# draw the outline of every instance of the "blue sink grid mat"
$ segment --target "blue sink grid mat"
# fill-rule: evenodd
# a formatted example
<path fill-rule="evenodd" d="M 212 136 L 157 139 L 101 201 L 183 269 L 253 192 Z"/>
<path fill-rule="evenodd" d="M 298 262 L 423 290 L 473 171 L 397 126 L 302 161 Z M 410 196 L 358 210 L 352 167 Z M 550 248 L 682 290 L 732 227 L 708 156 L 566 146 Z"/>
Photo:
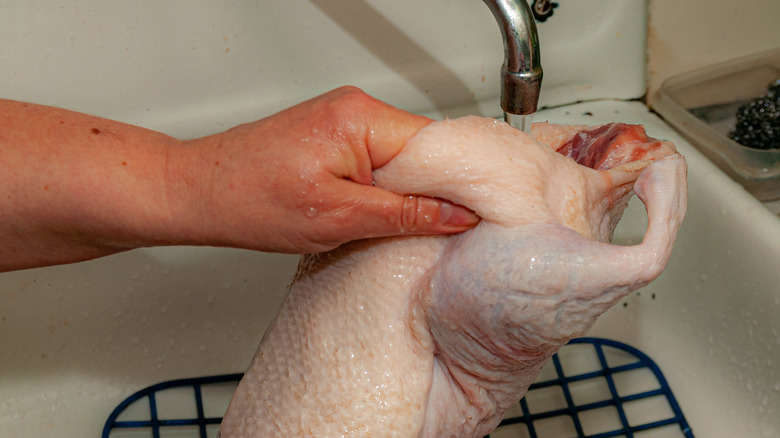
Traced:
<path fill-rule="evenodd" d="M 644 353 L 626 344 L 602 338 L 578 338 L 572 340 L 558 352 L 544 368 L 523 399 L 506 413 L 499 427 L 487 437 L 494 438 L 537 438 L 676 437 L 693 438 L 693 434 L 664 376 L 656 364 Z M 228 402 L 243 374 L 238 373 L 161 382 L 138 391 L 120 403 L 107 418 L 102 434 L 102 438 L 215 438 Z M 167 406 L 177 406 L 172 412 Z"/>

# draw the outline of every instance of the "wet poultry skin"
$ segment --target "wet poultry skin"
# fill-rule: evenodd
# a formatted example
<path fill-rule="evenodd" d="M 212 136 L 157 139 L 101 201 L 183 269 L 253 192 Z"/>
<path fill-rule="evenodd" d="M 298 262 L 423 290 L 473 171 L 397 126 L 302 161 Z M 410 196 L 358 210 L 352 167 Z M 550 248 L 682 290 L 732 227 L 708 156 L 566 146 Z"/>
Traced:
<path fill-rule="evenodd" d="M 686 208 L 686 164 L 672 144 L 647 137 L 641 127 L 618 124 L 595 127 L 536 124 L 530 136 L 492 119 L 469 117 L 432 123 L 413 137 L 393 160 L 373 173 L 376 184 L 400 193 L 415 193 L 447 199 L 470 208 L 483 219 L 476 228 L 455 236 L 402 237 L 356 241 L 325 253 L 303 256 L 287 297 L 232 400 L 221 428 L 222 438 L 285 436 L 482 437 L 496 427 L 506 409 L 521 399 L 545 362 L 571 338 L 584 334 L 603 313 L 627 294 L 653 281 L 665 267 Z M 626 247 L 608 243 L 625 206 L 635 192 L 648 210 L 649 225 L 642 244 Z"/>

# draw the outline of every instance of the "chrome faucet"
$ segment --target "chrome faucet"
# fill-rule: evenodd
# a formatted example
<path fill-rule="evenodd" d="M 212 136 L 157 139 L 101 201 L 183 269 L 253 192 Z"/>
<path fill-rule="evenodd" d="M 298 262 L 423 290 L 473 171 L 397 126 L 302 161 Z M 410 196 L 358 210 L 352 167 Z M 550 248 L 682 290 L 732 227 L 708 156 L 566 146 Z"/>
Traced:
<path fill-rule="evenodd" d="M 504 62 L 501 68 L 501 104 L 505 120 L 511 125 L 526 132 L 530 132 L 532 115 L 537 110 L 542 78 L 542 69 L 540 61 L 539 43 L 535 20 L 526 0 L 484 0 L 498 23 L 502 36 L 505 52 Z"/>

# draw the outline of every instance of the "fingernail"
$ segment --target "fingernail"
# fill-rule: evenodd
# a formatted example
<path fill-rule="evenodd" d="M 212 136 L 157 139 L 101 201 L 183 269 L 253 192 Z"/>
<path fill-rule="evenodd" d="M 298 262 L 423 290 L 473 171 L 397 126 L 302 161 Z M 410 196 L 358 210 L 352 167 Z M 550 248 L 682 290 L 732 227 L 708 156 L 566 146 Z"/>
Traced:
<path fill-rule="evenodd" d="M 473 212 L 467 208 L 444 201 L 443 201 L 440 208 L 440 222 L 444 225 L 451 226 L 464 227 L 473 226 L 479 221 L 479 217 Z"/>

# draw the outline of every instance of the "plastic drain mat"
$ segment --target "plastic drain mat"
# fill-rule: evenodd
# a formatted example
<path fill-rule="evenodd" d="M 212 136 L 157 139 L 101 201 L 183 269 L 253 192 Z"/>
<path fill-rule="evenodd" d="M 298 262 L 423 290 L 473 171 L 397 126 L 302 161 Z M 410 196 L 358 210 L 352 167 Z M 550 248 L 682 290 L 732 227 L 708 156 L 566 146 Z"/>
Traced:
<path fill-rule="evenodd" d="M 501 424 L 489 437 L 494 438 L 549 438 L 576 437 L 599 438 L 613 437 L 670 438 L 679 437 L 692 438 L 693 434 L 661 371 L 649 357 L 633 347 L 611 340 L 596 338 L 578 338 L 563 347 L 542 370 L 524 398 L 506 413 Z M 137 392 L 118 405 L 105 423 L 102 438 L 216 438 L 223 413 L 243 374 L 230 374 L 159 383 Z"/>

